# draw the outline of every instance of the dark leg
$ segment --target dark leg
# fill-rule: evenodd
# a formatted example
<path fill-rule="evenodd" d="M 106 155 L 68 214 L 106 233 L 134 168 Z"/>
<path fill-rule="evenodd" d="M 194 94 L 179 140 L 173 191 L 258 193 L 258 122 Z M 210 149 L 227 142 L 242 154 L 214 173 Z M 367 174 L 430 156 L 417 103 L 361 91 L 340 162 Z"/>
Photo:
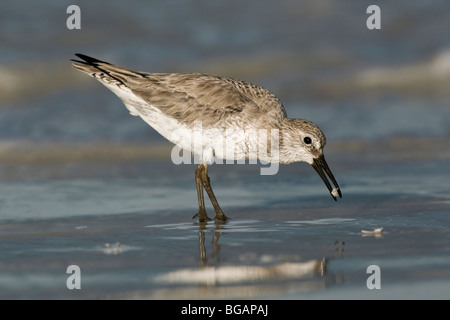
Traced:
<path fill-rule="evenodd" d="M 210 220 L 212 220 L 207 216 L 204 202 L 203 187 L 203 183 L 202 179 L 203 173 L 202 173 L 205 169 L 204 165 L 200 164 L 197 168 L 195 172 L 195 176 L 197 191 L 198 197 L 199 211 L 195 216 L 194 214 L 193 219 L 198 218 L 200 222 L 204 222 Z"/>
<path fill-rule="evenodd" d="M 200 165 L 204 167 L 203 168 L 200 173 L 201 175 L 201 181 L 208 195 L 216 213 L 215 220 L 221 221 L 225 221 L 228 220 L 228 219 L 223 212 L 218 203 L 215 196 L 210 184 L 210 179 L 207 173 L 207 166 L 206 164 L 204 165 Z"/>

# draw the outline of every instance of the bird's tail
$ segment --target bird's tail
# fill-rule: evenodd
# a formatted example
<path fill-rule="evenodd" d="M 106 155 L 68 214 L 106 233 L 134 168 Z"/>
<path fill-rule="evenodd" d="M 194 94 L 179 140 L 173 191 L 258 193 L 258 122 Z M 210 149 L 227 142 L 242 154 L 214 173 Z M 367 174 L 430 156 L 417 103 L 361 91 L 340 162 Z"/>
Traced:
<path fill-rule="evenodd" d="M 72 59 L 70 60 L 74 62 L 73 67 L 95 78 L 101 82 L 105 84 L 114 84 L 118 85 L 123 84 L 124 86 L 128 82 L 134 78 L 142 78 L 145 74 L 114 65 L 107 62 L 96 59 L 83 54 L 77 53 L 76 56 L 84 61 Z"/>

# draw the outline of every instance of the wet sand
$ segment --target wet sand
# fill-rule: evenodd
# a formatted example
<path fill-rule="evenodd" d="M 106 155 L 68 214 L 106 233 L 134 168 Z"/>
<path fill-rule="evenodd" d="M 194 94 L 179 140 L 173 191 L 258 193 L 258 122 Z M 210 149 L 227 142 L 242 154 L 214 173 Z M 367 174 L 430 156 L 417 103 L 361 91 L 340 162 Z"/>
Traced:
<path fill-rule="evenodd" d="M 77 177 L 45 180 L 40 179 L 3 182 L 0 186 L 4 198 L 0 206 L 3 213 L 0 228 L 1 275 L 0 298 L 5 299 L 411 299 L 447 299 L 449 292 L 450 233 L 446 221 L 449 203 L 446 178 L 441 175 L 446 161 L 434 160 L 407 160 L 379 159 L 345 170 L 345 159 L 354 159 L 354 155 L 347 156 L 330 151 L 329 160 L 341 184 L 344 197 L 335 203 L 311 168 L 305 164 L 282 166 L 276 176 L 258 176 L 259 168 L 239 165 L 215 165 L 210 172 L 212 182 L 224 210 L 232 219 L 226 224 L 209 223 L 200 225 L 190 218 L 196 213 L 196 198 L 192 166 L 175 166 L 168 161 L 158 160 L 104 165 L 110 169 L 89 177 L 77 168 Z M 78 265 L 81 271 L 81 290 L 69 290 L 65 284 L 69 276 L 65 271 L 69 265 Z M 367 289 L 367 267 L 377 264 L 381 271 L 381 289 Z M 382 233 L 363 233 L 382 227 Z M 367 148 L 375 153 L 374 146 Z"/>
<path fill-rule="evenodd" d="M 415 202 L 393 199 L 369 210 L 361 202 L 345 206 L 345 211 L 326 208 L 306 208 L 243 210 L 228 210 L 233 219 L 225 225 L 206 224 L 200 225 L 189 220 L 192 211 L 148 213 L 131 212 L 112 216 L 48 219 L 41 221 L 11 222 L 2 223 L 0 235 L 1 239 L 2 299 L 255 299 L 361 299 L 437 299 L 448 298 L 449 258 L 448 247 L 449 231 L 441 225 L 445 220 L 448 203 L 425 198 Z M 69 290 L 66 286 L 68 265 L 78 265 L 81 270 L 81 290 Z M 365 284 L 369 276 L 366 272 L 369 265 L 378 265 L 381 270 L 381 290 L 369 290 Z M 364 235 L 360 230 L 371 230 L 383 226 L 382 234 Z"/>

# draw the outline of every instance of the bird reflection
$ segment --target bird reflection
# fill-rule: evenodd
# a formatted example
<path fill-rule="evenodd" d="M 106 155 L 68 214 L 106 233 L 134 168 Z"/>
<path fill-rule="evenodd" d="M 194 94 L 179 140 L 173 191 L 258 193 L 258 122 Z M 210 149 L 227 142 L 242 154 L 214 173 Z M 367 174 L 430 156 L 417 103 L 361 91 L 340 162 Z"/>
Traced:
<path fill-rule="evenodd" d="M 211 243 L 212 252 L 208 254 L 205 242 L 205 231 L 209 231 L 207 222 L 205 223 L 198 223 L 198 234 L 199 264 L 199 268 L 186 268 L 159 275 L 155 280 L 159 282 L 173 283 L 196 284 L 209 287 L 211 286 L 256 283 L 259 285 L 268 281 L 281 280 L 279 281 L 292 280 L 300 280 L 305 279 L 308 281 L 301 285 L 308 287 L 313 287 L 317 285 L 322 287 L 325 285 L 324 281 L 316 281 L 315 277 L 322 277 L 326 274 L 326 270 L 328 259 L 324 257 L 300 262 L 284 262 L 268 265 L 224 265 L 220 254 L 221 246 L 218 242 L 226 229 L 226 223 L 223 222 L 215 224 L 214 233 Z M 286 285 L 281 283 L 274 286 L 276 287 Z"/>
<path fill-rule="evenodd" d="M 207 226 L 207 222 L 199 222 L 198 225 L 198 236 L 199 240 L 198 243 L 200 256 L 199 263 L 200 268 L 208 266 L 208 258 L 206 254 L 205 239 L 205 231 Z M 215 258 L 219 256 L 220 250 L 219 238 L 222 234 L 221 230 L 226 222 L 215 222 L 215 229 L 213 237 L 211 244 L 214 251 L 210 254 L 211 258 Z"/>

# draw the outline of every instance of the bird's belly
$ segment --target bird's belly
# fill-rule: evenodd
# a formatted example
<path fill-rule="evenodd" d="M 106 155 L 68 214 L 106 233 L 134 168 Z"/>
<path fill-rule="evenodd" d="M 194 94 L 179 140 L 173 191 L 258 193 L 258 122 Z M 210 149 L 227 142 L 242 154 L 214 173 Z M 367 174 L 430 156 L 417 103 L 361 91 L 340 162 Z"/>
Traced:
<path fill-rule="evenodd" d="M 204 131 L 202 138 L 203 152 L 203 158 L 209 158 L 213 157 L 225 160 L 229 163 L 234 161 L 247 160 L 262 160 L 268 162 L 278 162 L 277 154 L 275 150 L 273 141 L 268 143 L 267 135 L 256 130 L 232 129 L 211 128 Z"/>
<path fill-rule="evenodd" d="M 203 137 L 205 147 L 210 147 L 213 151 L 213 156 L 218 159 L 221 159 L 229 161 L 235 161 L 248 159 L 251 157 L 250 153 L 251 149 L 256 148 L 256 144 L 243 132 L 224 132 L 221 130 L 213 129 L 206 131 Z"/>
<path fill-rule="evenodd" d="M 278 162 L 277 153 L 274 152 L 274 146 L 273 139 L 271 140 L 271 133 L 265 133 L 258 130 L 247 129 L 243 129 L 238 126 L 228 125 L 218 125 L 214 127 L 203 128 L 200 120 L 189 126 L 165 114 L 156 107 L 140 102 L 129 101 L 126 105 L 128 109 L 136 110 L 139 116 L 165 138 L 176 145 L 180 148 L 188 151 L 200 158 L 202 163 L 211 163 L 216 159 L 222 159 L 228 162 L 243 160 L 254 160 L 258 159 L 268 162 Z"/>

